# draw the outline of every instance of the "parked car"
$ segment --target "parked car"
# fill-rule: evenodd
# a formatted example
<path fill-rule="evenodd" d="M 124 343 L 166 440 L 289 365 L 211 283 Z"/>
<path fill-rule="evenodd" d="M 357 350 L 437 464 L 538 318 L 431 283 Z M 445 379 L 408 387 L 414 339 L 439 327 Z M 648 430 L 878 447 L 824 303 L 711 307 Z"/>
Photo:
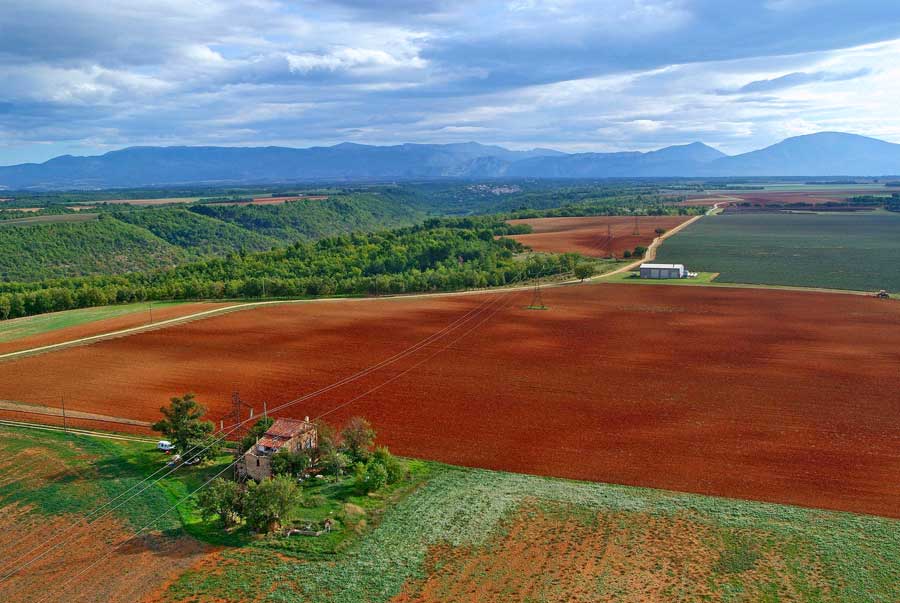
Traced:
<path fill-rule="evenodd" d="M 170 441 L 162 440 L 157 443 L 157 450 L 165 452 L 170 452 L 176 448 Z"/>

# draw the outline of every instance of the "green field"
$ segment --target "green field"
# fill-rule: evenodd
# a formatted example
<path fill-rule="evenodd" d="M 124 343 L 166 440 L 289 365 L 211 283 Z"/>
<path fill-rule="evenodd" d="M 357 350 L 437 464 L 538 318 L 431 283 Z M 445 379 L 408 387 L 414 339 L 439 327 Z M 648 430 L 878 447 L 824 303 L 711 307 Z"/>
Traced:
<path fill-rule="evenodd" d="M 139 303 L 79 309 L 27 317 L 4 321 L 0 321 L 0 342 L 8 342 L 60 329 L 137 312 L 148 312 L 151 303 L 146 302 Z M 152 302 L 152 309 L 161 308 L 175 305 L 179 305 L 184 302 Z"/>
<path fill-rule="evenodd" d="M 884 211 L 852 215 L 830 215 L 806 213 L 782 214 L 727 214 L 705 217 L 665 242 L 659 249 L 656 261 L 668 263 L 683 263 L 692 271 L 721 273 L 716 282 L 782 285 L 866 291 L 886 290 L 900 292 L 900 264 L 896 261 L 900 250 L 900 215 Z"/>
<path fill-rule="evenodd" d="M 242 529 L 227 536 L 216 524 L 201 522 L 190 505 L 161 523 L 169 539 L 186 532 L 223 547 L 211 561 L 187 570 L 167 588 L 164 601 L 387 601 L 402 592 L 411 600 L 548 601 L 695 601 L 895 602 L 900 596 L 900 524 L 896 520 L 626 487 L 536 477 L 409 461 L 410 477 L 388 491 L 366 497 L 352 495 L 340 484 L 317 483 L 306 487 L 296 515 L 313 518 L 332 511 L 356 518 L 325 538 L 255 536 Z M 12 504 L 29 506 L 28 515 L 82 514 L 119 493 L 159 466 L 163 459 L 149 444 L 120 442 L 0 427 L 0 451 L 5 459 L 48 457 L 60 467 L 57 476 L 0 481 L 0 510 Z M 170 478 L 117 512 L 126 525 L 141 525 L 222 468 L 229 456 L 203 467 L 187 468 L 179 479 Z M 128 561 L 113 557 L 111 567 Z"/>

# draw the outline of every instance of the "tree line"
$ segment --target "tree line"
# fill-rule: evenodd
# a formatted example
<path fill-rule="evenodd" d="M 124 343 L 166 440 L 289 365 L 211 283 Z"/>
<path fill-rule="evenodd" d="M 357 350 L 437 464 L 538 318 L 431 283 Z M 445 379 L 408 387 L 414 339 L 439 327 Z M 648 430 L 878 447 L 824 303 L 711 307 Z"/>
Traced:
<path fill-rule="evenodd" d="M 299 241 L 289 246 L 258 253 L 233 252 L 222 258 L 211 258 L 167 269 L 137 272 L 121 275 L 55 279 L 29 283 L 0 283 L 0 320 L 70 309 L 140 301 L 306 297 L 342 295 L 370 295 L 444 291 L 501 286 L 538 277 L 572 272 L 580 257 L 574 254 L 529 256 L 526 261 L 515 257 L 525 249 L 517 241 L 497 236 L 530 232 L 526 225 L 512 226 L 495 217 L 468 217 L 464 218 L 432 218 L 419 225 L 374 233 L 358 233 L 328 237 L 315 242 Z"/>

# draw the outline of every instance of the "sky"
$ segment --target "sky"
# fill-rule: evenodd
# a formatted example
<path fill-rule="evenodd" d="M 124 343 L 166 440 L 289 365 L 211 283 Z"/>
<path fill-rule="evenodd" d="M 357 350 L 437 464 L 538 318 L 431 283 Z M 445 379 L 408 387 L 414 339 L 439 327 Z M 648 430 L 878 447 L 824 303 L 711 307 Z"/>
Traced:
<path fill-rule="evenodd" d="M 547 147 L 570 152 L 644 150 L 701 140 L 727 153 L 747 152 L 792 136 L 826 130 L 852 132 L 900 143 L 900 3 L 895 0 L 513 0 L 502 2 L 455 0 L 292 0 L 0 0 L 0 165 L 43 161 L 61 154 L 90 155 L 135 145 L 318 146 L 347 141 L 372 144 L 478 142 L 520 149 Z"/>

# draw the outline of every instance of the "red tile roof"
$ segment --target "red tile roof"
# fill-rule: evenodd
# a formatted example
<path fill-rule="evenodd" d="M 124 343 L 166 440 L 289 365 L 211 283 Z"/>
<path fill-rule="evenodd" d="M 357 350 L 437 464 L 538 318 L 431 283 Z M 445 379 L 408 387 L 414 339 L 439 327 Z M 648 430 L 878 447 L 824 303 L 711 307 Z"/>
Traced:
<path fill-rule="evenodd" d="M 278 418 L 260 439 L 258 445 L 270 448 L 278 448 L 291 439 L 304 432 L 313 428 L 312 424 L 306 421 L 292 419 Z"/>

